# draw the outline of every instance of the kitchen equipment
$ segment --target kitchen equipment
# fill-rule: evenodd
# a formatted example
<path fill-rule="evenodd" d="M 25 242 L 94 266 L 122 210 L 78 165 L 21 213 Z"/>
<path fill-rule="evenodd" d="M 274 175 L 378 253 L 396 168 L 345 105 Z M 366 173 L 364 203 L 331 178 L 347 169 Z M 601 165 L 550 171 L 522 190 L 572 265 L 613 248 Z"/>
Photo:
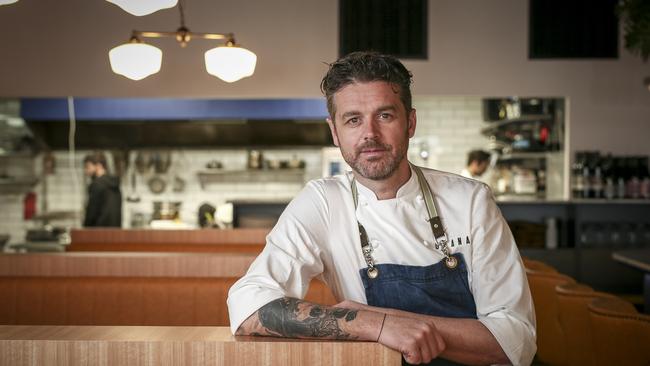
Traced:
<path fill-rule="evenodd" d="M 151 192 L 155 194 L 159 194 L 163 192 L 165 189 L 167 184 L 166 183 L 160 176 L 155 176 L 151 178 L 150 178 L 148 182 L 148 186 Z"/>
<path fill-rule="evenodd" d="M 248 160 L 247 167 L 250 169 L 261 169 L 264 161 L 262 152 L 259 150 L 249 150 L 248 155 Z"/>
<path fill-rule="evenodd" d="M 10 237 L 10 235 L 6 234 L 0 234 L 0 252 L 3 252 L 5 244 L 9 241 Z"/>
<path fill-rule="evenodd" d="M 153 201 L 153 214 L 152 216 L 153 220 L 175 220 L 179 218 L 180 214 L 180 209 L 183 203 L 181 202 L 157 201 Z"/>
<path fill-rule="evenodd" d="M 61 236 L 67 233 L 67 229 L 62 227 L 54 227 L 50 225 L 44 225 L 43 228 L 37 229 L 27 229 L 25 240 L 28 242 L 59 242 Z"/>
<path fill-rule="evenodd" d="M 198 212 L 198 220 L 200 228 L 210 227 L 214 227 L 215 222 L 215 218 L 216 208 L 208 203 L 204 203 L 199 207 Z"/>
<path fill-rule="evenodd" d="M 186 184 L 185 180 L 180 177 L 176 175 L 173 180 L 172 187 L 173 192 L 180 193 L 184 191 Z"/>
<path fill-rule="evenodd" d="M 513 189 L 514 193 L 519 194 L 533 194 L 537 193 L 537 180 L 535 175 L 532 171 L 524 169 L 515 170 L 513 181 Z"/>
<path fill-rule="evenodd" d="M 113 160 L 114 174 L 120 178 L 125 175 L 128 169 L 129 162 L 128 155 L 128 151 L 124 150 L 112 150 L 111 153 Z"/>
<path fill-rule="evenodd" d="M 165 174 L 168 170 L 171 164 L 171 154 L 168 150 L 164 152 L 157 152 L 153 153 L 152 158 L 154 169 L 157 174 Z"/>
<path fill-rule="evenodd" d="M 148 172 L 151 166 L 149 154 L 141 151 L 136 154 L 135 163 L 135 165 L 136 169 L 139 174 L 144 174 Z"/>
<path fill-rule="evenodd" d="M 135 171 L 132 171 L 131 176 L 131 184 L 130 191 L 126 198 L 127 202 L 130 202 L 135 203 L 140 202 L 140 198 L 138 194 L 137 195 L 136 180 L 136 175 Z"/>
<path fill-rule="evenodd" d="M 217 160 L 212 160 L 205 164 L 206 169 L 221 169 L 223 166 L 221 162 Z"/>

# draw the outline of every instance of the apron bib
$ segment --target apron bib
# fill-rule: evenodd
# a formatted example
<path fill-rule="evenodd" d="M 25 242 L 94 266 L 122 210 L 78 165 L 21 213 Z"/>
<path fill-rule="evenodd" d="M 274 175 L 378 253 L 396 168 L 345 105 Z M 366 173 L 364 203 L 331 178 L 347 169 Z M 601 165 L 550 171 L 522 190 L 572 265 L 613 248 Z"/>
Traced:
<path fill-rule="evenodd" d="M 413 166 L 418 178 L 420 186 L 426 202 L 433 234 L 446 257 L 437 263 L 427 266 L 416 266 L 392 264 L 375 264 L 372 255 L 372 248 L 368 243 L 368 236 L 362 225 L 358 222 L 362 250 L 367 266 L 359 271 L 364 287 L 368 305 L 385 308 L 391 308 L 425 315 L 454 318 L 470 318 L 477 319 L 475 301 L 469 287 L 467 266 L 462 254 L 458 253 L 451 255 L 446 246 L 446 238 L 440 218 L 437 214 L 431 191 L 418 167 Z M 440 358 L 431 361 L 428 365 L 459 365 L 457 363 Z M 355 208 L 357 204 L 357 192 L 354 180 L 352 186 Z M 403 358 L 402 365 L 408 365 Z"/>

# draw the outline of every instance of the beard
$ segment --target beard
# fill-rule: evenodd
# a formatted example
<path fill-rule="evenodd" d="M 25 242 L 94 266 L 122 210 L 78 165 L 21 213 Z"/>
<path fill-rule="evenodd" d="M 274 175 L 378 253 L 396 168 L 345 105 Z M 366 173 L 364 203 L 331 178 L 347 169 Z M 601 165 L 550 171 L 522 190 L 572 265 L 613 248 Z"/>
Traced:
<path fill-rule="evenodd" d="M 406 148 L 407 144 L 401 144 L 402 146 L 393 154 L 393 146 L 389 144 L 383 144 L 374 140 L 369 140 L 356 147 L 351 151 L 345 151 L 341 150 L 343 157 L 346 162 L 352 169 L 365 178 L 372 180 L 383 180 L 393 175 L 406 155 Z M 375 157 L 368 159 L 361 158 L 361 152 L 365 149 L 379 149 L 384 151 L 383 157 Z"/>

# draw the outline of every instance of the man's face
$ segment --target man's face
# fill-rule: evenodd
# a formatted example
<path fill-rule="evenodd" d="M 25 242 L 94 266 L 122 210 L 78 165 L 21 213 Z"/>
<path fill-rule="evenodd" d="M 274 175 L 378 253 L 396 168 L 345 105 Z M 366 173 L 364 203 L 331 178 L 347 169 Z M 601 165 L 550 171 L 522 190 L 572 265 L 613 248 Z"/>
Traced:
<path fill-rule="evenodd" d="M 484 174 L 488 167 L 489 162 L 487 161 L 477 162 L 479 161 L 473 161 L 472 164 L 473 165 L 470 170 L 473 175 L 477 176 L 481 176 Z"/>
<path fill-rule="evenodd" d="M 86 162 L 84 165 L 84 171 L 85 175 L 91 178 L 95 176 L 96 170 L 96 165 L 89 162 Z"/>
<path fill-rule="evenodd" d="M 414 136 L 416 121 L 415 109 L 408 114 L 399 96 L 397 87 L 382 81 L 372 82 L 354 83 L 346 86 L 334 94 L 333 99 L 335 113 L 334 120 L 328 119 L 329 124 L 335 145 L 340 147 L 344 159 L 356 172 L 367 179 L 376 180 L 382 180 L 391 176 L 405 160 L 407 153 L 409 138 Z"/>

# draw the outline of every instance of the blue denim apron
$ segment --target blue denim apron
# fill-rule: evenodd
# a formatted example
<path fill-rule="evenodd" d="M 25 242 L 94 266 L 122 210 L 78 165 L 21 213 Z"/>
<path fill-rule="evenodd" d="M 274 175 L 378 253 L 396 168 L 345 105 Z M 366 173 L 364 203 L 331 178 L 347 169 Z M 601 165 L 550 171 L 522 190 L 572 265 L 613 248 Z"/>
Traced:
<path fill-rule="evenodd" d="M 456 266 L 449 266 L 445 262 L 451 259 L 448 257 L 437 263 L 427 266 L 416 266 L 392 264 L 374 264 L 369 246 L 364 247 L 364 242 L 368 241 L 364 227 L 359 224 L 363 252 L 368 266 L 359 271 L 365 290 L 368 305 L 385 308 L 391 308 L 425 315 L 455 318 L 477 318 L 475 301 L 469 287 L 467 266 L 462 255 L 458 253 L 451 255 L 456 261 Z M 423 195 L 428 195 L 431 199 L 432 194 L 418 167 L 414 166 L 419 180 Z M 428 365 L 458 365 L 458 363 L 439 358 L 434 360 Z M 436 219 L 442 228 L 441 223 L 434 208 L 435 217 L 430 213 L 430 220 Z M 353 181 L 353 192 L 356 207 L 357 196 L 356 188 Z M 439 236 L 435 229 L 432 222 L 432 229 L 437 241 Z"/>

